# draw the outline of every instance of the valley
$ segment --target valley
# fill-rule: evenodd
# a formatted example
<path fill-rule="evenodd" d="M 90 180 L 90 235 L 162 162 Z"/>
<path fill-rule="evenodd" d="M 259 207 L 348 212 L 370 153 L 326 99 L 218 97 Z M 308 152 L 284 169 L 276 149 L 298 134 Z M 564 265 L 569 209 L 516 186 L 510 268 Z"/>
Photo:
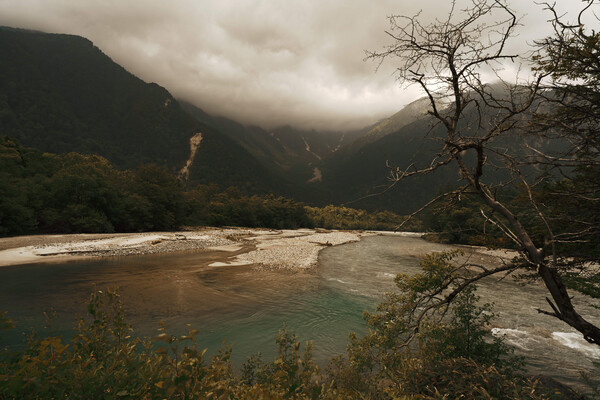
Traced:
<path fill-rule="evenodd" d="M 89 41 L 81 37 L 48 34 L 8 28 L 0 28 L 0 51 L 6 55 L 0 63 L 0 71 L 5 77 L 0 83 L 4 99 L 0 104 L 0 113 L 5 116 L 0 122 L 1 132 L 23 145 L 54 153 L 78 152 L 86 154 L 92 153 L 105 157 L 118 168 L 134 168 L 143 163 L 156 163 L 184 176 L 189 185 L 215 183 L 224 189 L 233 185 L 248 193 L 273 193 L 286 196 L 315 205 L 342 204 L 376 192 L 386 185 L 386 161 L 396 162 L 430 158 L 430 152 L 421 149 L 422 145 L 391 147 L 386 138 L 410 136 L 414 142 L 427 129 L 428 121 L 403 133 L 395 133 L 423 117 L 423 99 L 411 104 L 397 114 L 376 125 L 353 131 L 328 131 L 302 130 L 287 126 L 268 130 L 254 126 L 245 126 L 228 118 L 211 116 L 191 104 L 174 99 L 167 90 L 153 83 L 145 83 L 113 62 Z M 371 197 L 368 201 L 358 202 L 355 207 L 373 210 L 388 209 L 399 212 L 408 212 L 424 198 L 439 189 L 431 185 L 423 185 L 431 190 L 417 189 L 414 185 L 394 191 L 394 201 L 391 196 Z M 193 156 L 190 152 L 190 141 L 202 131 L 202 142 L 195 144 Z M 61 59 L 71 60 L 67 69 L 57 62 Z M 436 180 L 437 187 L 447 181 L 447 177 Z M 395 149 L 404 149 L 404 153 L 396 153 Z"/>
<path fill-rule="evenodd" d="M 598 64 L 598 32 L 566 24 L 552 6 L 554 37 L 542 38 L 527 58 L 537 79 L 505 81 L 499 72 L 516 58 L 504 46 L 519 22 L 503 1 L 477 0 L 467 7 L 465 25 L 454 25 L 454 6 L 447 20 L 421 26 L 422 15 L 390 19 L 389 39 L 396 44 L 379 51 L 364 51 L 365 61 L 402 61 L 392 74 L 402 85 L 404 105 L 384 116 L 365 115 L 368 102 L 395 92 L 364 78 L 362 67 L 334 67 L 346 49 L 332 47 L 313 57 L 307 47 L 287 48 L 261 29 L 245 34 L 231 27 L 238 20 L 222 21 L 211 35 L 244 42 L 239 54 L 249 55 L 254 40 L 261 43 L 261 57 L 226 60 L 227 47 L 187 48 L 173 59 L 161 60 L 161 51 L 186 39 L 172 37 L 167 47 L 145 46 L 146 65 L 135 76 L 86 37 L 0 26 L 0 333 L 9 345 L 0 356 L 0 395 L 68 398 L 69 388 L 101 398 L 183 397 L 330 399 L 360 398 L 474 398 L 476 393 L 492 398 L 581 398 L 562 384 L 592 395 L 599 394 L 600 294 L 600 209 L 598 111 L 600 84 L 589 66 Z M 273 76 L 277 95 L 261 101 L 265 85 L 262 58 L 285 68 Z M 138 77 L 164 61 L 183 74 L 151 82 Z M 338 118 L 348 100 L 361 117 Z M 504 14 L 496 25 L 479 24 L 479 19 Z M 88 316 L 73 320 L 88 297 Z M 297 67 L 313 81 L 286 75 Z M 251 72 L 252 91 L 243 86 L 243 74 Z M 490 68 L 497 79 L 484 80 L 482 68 Z M 24 342 L 24 332 L 44 332 Z M 411 85 L 422 91 L 420 99 L 406 88 Z M 265 121 L 263 127 L 231 117 L 244 116 L 244 121 Z"/>

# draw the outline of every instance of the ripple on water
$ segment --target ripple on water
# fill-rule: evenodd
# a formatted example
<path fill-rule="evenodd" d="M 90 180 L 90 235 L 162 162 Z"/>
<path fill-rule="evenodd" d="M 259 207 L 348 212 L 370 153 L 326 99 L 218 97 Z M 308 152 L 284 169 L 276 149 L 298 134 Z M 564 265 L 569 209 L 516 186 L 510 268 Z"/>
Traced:
<path fill-rule="evenodd" d="M 366 237 L 361 242 L 323 249 L 320 266 L 314 274 L 286 275 L 265 271 L 257 272 L 245 267 L 202 268 L 210 262 L 205 252 L 146 256 L 72 263 L 9 268 L 0 269 L 0 290 L 2 306 L 21 321 L 44 322 L 42 312 L 52 307 L 64 313 L 67 326 L 72 326 L 72 317 L 82 309 L 81 299 L 87 298 L 94 282 L 100 287 L 119 285 L 134 325 L 143 334 L 155 334 L 156 320 L 161 319 L 170 324 L 173 332 L 187 330 L 187 323 L 201 329 L 200 344 L 211 349 L 220 349 L 223 338 L 234 345 L 233 355 L 238 365 L 249 355 L 261 350 L 266 360 L 276 352 L 274 337 L 284 324 L 302 340 L 315 340 L 315 359 L 325 362 L 330 356 L 345 351 L 349 331 L 366 332 L 366 327 L 361 315 L 365 309 L 373 310 L 386 291 L 395 290 L 393 279 L 397 273 L 414 273 L 419 271 L 418 255 L 449 248 L 414 238 L 390 237 Z M 547 291 L 532 284 L 521 288 L 509 279 L 481 282 L 478 292 L 484 302 L 494 302 L 500 328 L 494 330 L 495 335 L 503 336 L 535 365 L 534 373 L 546 373 L 558 378 L 569 376 L 576 380 L 580 370 L 591 371 L 591 361 L 600 360 L 600 350 L 590 345 L 575 333 L 559 332 L 560 322 L 539 314 L 536 309 L 525 306 L 543 303 Z M 579 302 L 586 315 L 597 316 L 597 311 L 586 297 Z"/>
<path fill-rule="evenodd" d="M 386 272 L 377 272 L 376 277 L 382 279 L 380 278 L 387 279 L 392 278 L 393 280 L 396 276 L 397 275 L 392 273 Z"/>

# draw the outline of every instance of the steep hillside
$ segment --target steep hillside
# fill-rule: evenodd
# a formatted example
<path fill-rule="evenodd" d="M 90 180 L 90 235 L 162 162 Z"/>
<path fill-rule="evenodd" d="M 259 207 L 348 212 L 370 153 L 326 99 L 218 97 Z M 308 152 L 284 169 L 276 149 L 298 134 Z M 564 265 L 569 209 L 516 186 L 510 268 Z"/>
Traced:
<path fill-rule="evenodd" d="M 426 114 L 427 102 L 423 99 L 414 102 L 379 124 L 352 132 L 322 132 L 284 127 L 270 130 L 244 125 L 226 118 L 210 116 L 194 106 L 179 103 L 163 87 L 143 82 L 112 61 L 89 41 L 77 36 L 49 34 L 0 27 L 0 135 L 10 136 L 24 145 L 55 153 L 75 152 L 102 155 L 119 168 L 134 168 L 143 163 L 156 163 L 185 178 L 189 185 L 217 183 L 222 189 L 233 185 L 248 193 L 273 192 L 317 205 L 346 204 L 359 208 L 387 209 L 405 213 L 415 210 L 443 188 L 457 185 L 459 178 L 456 168 L 448 167 L 429 175 L 408 179 L 379 196 L 389 185 L 387 164 L 401 168 L 428 165 L 437 153 L 442 132 L 431 128 L 431 118 Z M 524 138 L 514 136 L 495 143 L 500 150 L 521 151 Z M 489 169 L 486 177 L 497 182 L 506 178 L 502 171 Z M 539 148 L 549 148 L 549 143 L 534 143 Z M 473 112 L 473 120 L 480 114 Z"/>
<path fill-rule="evenodd" d="M 120 168 L 132 168 L 146 162 L 167 166 L 174 174 L 184 166 L 190 155 L 190 138 L 201 132 L 203 138 L 189 171 L 190 183 L 217 183 L 222 186 L 237 185 L 252 190 L 288 193 L 285 183 L 274 176 L 238 144 L 215 129 L 190 116 L 171 95 L 167 90 L 153 83 L 145 83 L 115 63 L 88 40 L 77 36 L 44 33 L 8 28 L 0 28 L 0 134 L 10 136 L 24 145 L 55 153 L 76 152 L 97 154 L 105 157 Z"/>
<path fill-rule="evenodd" d="M 228 137 L 208 126 L 204 126 L 199 130 L 203 138 L 196 152 L 195 158 L 189 173 L 189 182 L 195 184 L 203 184 L 216 183 L 222 188 L 234 186 L 240 189 L 245 193 L 273 193 L 278 195 L 293 196 L 296 192 L 292 184 L 269 170 L 240 145 Z"/>
<path fill-rule="evenodd" d="M 202 110 L 188 103 L 182 102 L 182 106 L 186 111 L 200 122 L 214 130 L 218 130 L 252 154 L 256 158 L 262 162 L 268 168 L 274 170 L 285 169 L 289 161 L 283 146 L 278 142 L 264 130 L 262 128 L 250 126 L 245 126 L 233 120 L 222 117 L 214 117 L 207 114 Z"/>
<path fill-rule="evenodd" d="M 388 178 L 390 173 L 387 165 L 405 168 L 412 164 L 416 167 L 423 167 L 429 164 L 433 158 L 439 145 L 437 138 L 443 133 L 438 129 L 431 130 L 430 119 L 421 118 L 371 143 L 366 144 L 352 152 L 346 151 L 324 162 L 321 166 L 323 177 L 319 189 L 324 195 L 322 202 L 346 203 L 353 207 L 372 209 L 386 209 L 407 213 L 416 209 L 444 187 L 456 185 L 458 180 L 457 169 L 450 167 L 441 169 L 434 174 L 416 177 L 405 180 L 388 190 L 390 183 Z"/>
<path fill-rule="evenodd" d="M 390 117 L 382 121 L 369 130 L 365 136 L 359 140 L 357 144 L 361 144 L 371 143 L 389 134 L 396 132 L 405 126 L 422 118 L 426 115 L 431 106 L 428 98 L 421 98 L 407 105 Z"/>
<path fill-rule="evenodd" d="M 0 121 L 2 133 L 15 138 L 25 145 L 56 153 L 72 151 L 95 153 L 105 156 L 120 167 L 133 167 L 142 162 L 153 162 L 174 166 L 181 164 L 186 158 L 189 150 L 187 142 L 197 128 L 196 122 L 187 116 L 165 89 L 155 84 L 148 84 L 137 78 L 115 63 L 88 40 L 77 36 L 49 34 L 20 30 L 0 28 Z"/>
<path fill-rule="evenodd" d="M 292 182 L 297 186 L 302 185 L 314 177 L 315 169 L 322 160 L 330 157 L 346 145 L 365 135 L 368 129 L 345 132 L 330 131 L 324 132 L 313 130 L 301 130 L 288 126 L 267 130 L 254 126 L 246 126 L 227 118 L 210 116 L 200 109 L 188 103 L 181 102 L 182 107 L 199 121 L 221 132 L 243 147 L 273 173 Z"/>
<path fill-rule="evenodd" d="M 435 125 L 432 117 L 422 112 L 423 107 L 415 107 L 422 101 L 417 101 L 371 130 L 371 134 L 364 137 L 334 155 L 319 165 L 322 176 L 321 182 L 312 184 L 319 197 L 314 200 L 324 203 L 344 203 L 356 208 L 386 209 L 401 213 L 408 213 L 416 210 L 445 189 L 458 186 L 460 181 L 457 167 L 452 163 L 429 174 L 415 176 L 402 181 L 390 188 L 390 170 L 386 165 L 410 170 L 427 168 L 443 146 L 444 128 Z M 559 154 L 564 144 L 557 140 L 533 136 L 526 136 L 514 132 L 493 139 L 487 144 L 495 149 L 490 155 L 485 169 L 483 181 L 489 184 L 495 184 L 514 179 L 504 166 L 505 160 L 502 155 L 506 153 L 530 165 L 523 168 L 526 180 L 550 172 L 530 163 L 535 154 L 530 148 L 534 148 L 548 154 Z M 465 135 L 480 136 L 480 126 L 492 125 L 496 111 L 472 108 L 465 111 L 463 120 L 459 127 Z M 489 85 L 496 95 L 501 96 L 502 85 Z M 400 128 L 390 132 L 394 126 Z"/>

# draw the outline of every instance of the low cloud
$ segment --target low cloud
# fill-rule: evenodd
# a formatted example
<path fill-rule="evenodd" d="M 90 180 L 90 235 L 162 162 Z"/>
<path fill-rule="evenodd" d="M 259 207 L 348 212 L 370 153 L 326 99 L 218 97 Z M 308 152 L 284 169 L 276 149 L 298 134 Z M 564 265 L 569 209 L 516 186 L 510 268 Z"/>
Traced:
<path fill-rule="evenodd" d="M 400 88 L 393 78 L 394 64 L 386 63 L 375 73 L 376 64 L 364 61 L 364 49 L 377 50 L 390 41 L 384 31 L 387 27 L 387 16 L 393 14 L 413 15 L 423 6 L 423 18 L 431 19 L 442 10 L 448 10 L 448 0 L 430 0 L 420 4 L 407 0 L 327 0 L 252 1 L 248 0 L 182 0 L 170 2 L 162 0 L 0 0 L 0 24 L 9 26 L 80 35 L 88 38 L 115 61 L 146 81 L 155 82 L 165 87 L 176 97 L 192 102 L 210 113 L 269 128 L 285 124 L 306 128 L 327 129 L 346 129 L 362 127 L 394 113 L 404 105 L 422 95 L 416 87 Z M 547 28 L 548 15 L 541 16 L 540 6 L 513 1 L 520 14 L 529 13 L 524 19 L 518 46 L 538 36 L 541 27 Z"/>

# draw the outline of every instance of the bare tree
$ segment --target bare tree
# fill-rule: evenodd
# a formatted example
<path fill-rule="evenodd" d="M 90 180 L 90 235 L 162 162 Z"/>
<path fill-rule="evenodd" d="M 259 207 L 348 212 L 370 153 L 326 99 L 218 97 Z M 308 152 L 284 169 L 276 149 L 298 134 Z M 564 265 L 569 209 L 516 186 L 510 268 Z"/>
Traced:
<path fill-rule="evenodd" d="M 538 68 L 532 79 L 525 83 L 489 85 L 484 82 L 484 76 L 499 76 L 499 70 L 507 63 L 519 61 L 519 55 L 508 52 L 507 45 L 519 24 L 517 16 L 503 0 L 472 0 L 468 8 L 460 10 L 454 0 L 451 4 L 451 10 L 447 18 L 425 25 L 418 14 L 412 17 L 400 16 L 389 16 L 390 28 L 387 33 L 394 42 L 379 52 L 367 52 L 367 58 L 382 62 L 390 57 L 399 62 L 397 77 L 401 84 L 416 84 L 422 89 L 430 102 L 430 117 L 444 132 L 437 157 L 425 168 L 391 168 L 392 184 L 413 175 L 430 173 L 445 165 L 452 164 L 458 166 L 463 186 L 449 194 L 455 197 L 467 193 L 477 196 L 487 206 L 481 212 L 486 221 L 498 227 L 520 250 L 522 258 L 496 268 L 478 267 L 474 275 L 453 276 L 444 287 L 419 306 L 420 310 L 444 307 L 466 286 L 486 276 L 502 272 L 524 271 L 542 280 L 550 295 L 546 298 L 551 310 L 537 309 L 542 313 L 558 318 L 580 332 L 588 342 L 600 345 L 600 329 L 588 321 L 575 310 L 566 286 L 561 277 L 560 262 L 555 245 L 561 240 L 554 231 L 534 191 L 535 181 L 528 176 L 527 166 L 535 162 L 552 164 L 568 156 L 574 159 L 573 151 L 557 159 L 531 147 L 527 154 L 512 149 L 505 144 L 518 136 L 524 145 L 522 134 L 531 131 L 531 120 L 527 114 L 538 111 L 541 106 L 542 83 L 555 72 L 564 58 L 560 52 L 556 61 L 550 59 L 544 68 Z M 501 200 L 502 189 L 517 187 L 525 193 L 530 213 L 535 215 L 544 232 L 544 239 L 541 243 L 520 220 L 517 213 L 508 203 Z M 485 173 L 492 168 L 504 168 L 511 178 L 501 183 L 493 183 Z M 554 22 L 557 29 L 571 29 L 565 24 L 561 25 L 560 16 L 554 13 Z M 413 331 L 418 331 L 420 319 L 416 318 Z"/>

